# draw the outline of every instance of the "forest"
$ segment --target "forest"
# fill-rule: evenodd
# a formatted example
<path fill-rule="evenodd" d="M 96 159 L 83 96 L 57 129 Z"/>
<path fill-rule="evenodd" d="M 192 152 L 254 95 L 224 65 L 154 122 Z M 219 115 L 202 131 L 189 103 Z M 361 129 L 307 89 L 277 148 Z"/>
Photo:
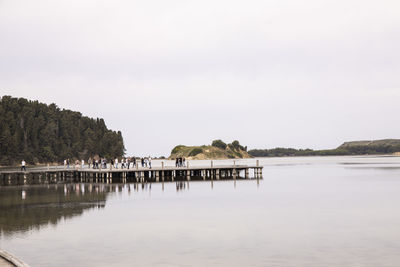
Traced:
<path fill-rule="evenodd" d="M 83 116 L 80 112 L 73 111 L 59 108 L 56 104 L 47 105 L 36 101 L 32 101 L 22 98 L 14 98 L 10 96 L 3 96 L 0 100 L 0 165 L 3 166 L 19 164 L 23 158 L 27 163 L 32 164 L 61 162 L 65 159 L 87 159 L 96 155 L 107 158 L 123 156 L 125 150 L 122 135 L 120 131 L 117 132 L 107 129 L 104 120 L 100 118 L 95 119 Z"/>

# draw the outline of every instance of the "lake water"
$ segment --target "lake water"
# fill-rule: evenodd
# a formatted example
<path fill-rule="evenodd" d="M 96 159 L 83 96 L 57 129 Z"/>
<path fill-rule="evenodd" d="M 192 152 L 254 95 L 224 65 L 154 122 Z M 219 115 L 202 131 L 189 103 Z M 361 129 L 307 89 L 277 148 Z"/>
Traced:
<path fill-rule="evenodd" d="M 114 185 L 82 184 L 20 186 L 0 187 L 0 247 L 14 254 L 32 266 L 246 266 L 400 266 L 400 157 L 306 157 L 302 158 L 273 158 L 259 159 L 264 167 L 262 180 L 219 181 Z M 214 161 L 214 165 L 231 163 L 229 161 Z M 253 159 L 240 161 L 240 163 L 255 163 Z M 204 161 L 190 164 L 209 164 Z"/>

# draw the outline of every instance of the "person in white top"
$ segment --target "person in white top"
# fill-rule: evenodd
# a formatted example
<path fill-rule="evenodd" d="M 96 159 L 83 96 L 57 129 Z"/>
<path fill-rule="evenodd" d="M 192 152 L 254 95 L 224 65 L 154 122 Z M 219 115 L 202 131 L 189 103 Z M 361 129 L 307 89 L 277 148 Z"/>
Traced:
<path fill-rule="evenodd" d="M 118 169 L 118 158 L 116 158 L 115 161 L 115 168 Z"/>
<path fill-rule="evenodd" d="M 26 171 L 26 166 L 25 168 L 26 162 L 23 160 L 22 159 L 21 166 L 21 171 Z"/>
<path fill-rule="evenodd" d="M 84 166 L 84 160 L 82 158 L 81 163 L 81 167 L 83 170 Z"/>

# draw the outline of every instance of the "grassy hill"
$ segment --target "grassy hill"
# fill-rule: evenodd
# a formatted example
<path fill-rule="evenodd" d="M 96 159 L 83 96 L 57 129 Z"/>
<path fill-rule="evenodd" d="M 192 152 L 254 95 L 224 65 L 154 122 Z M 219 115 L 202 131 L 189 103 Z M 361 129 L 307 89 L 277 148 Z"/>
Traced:
<path fill-rule="evenodd" d="M 220 140 L 214 140 L 211 145 L 193 146 L 177 145 L 171 152 L 170 159 L 174 159 L 179 157 L 183 157 L 187 159 L 224 159 L 245 158 L 249 158 L 253 157 L 247 153 L 247 147 L 242 147 L 238 141 L 234 141 L 230 144 L 226 144 Z"/>
<path fill-rule="evenodd" d="M 347 148 L 361 146 L 371 147 L 386 146 L 400 146 L 400 139 L 385 139 L 381 140 L 375 140 L 369 141 L 371 140 L 357 141 L 346 142 L 337 148 Z"/>

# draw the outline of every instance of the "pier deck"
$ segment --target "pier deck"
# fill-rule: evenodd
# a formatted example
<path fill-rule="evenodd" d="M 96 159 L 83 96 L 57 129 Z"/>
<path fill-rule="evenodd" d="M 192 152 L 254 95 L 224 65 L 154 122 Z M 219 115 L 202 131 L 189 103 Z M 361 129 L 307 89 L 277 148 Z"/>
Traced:
<path fill-rule="evenodd" d="M 262 179 L 262 166 L 257 165 L 236 165 L 202 166 L 179 167 L 171 166 L 156 166 L 152 168 L 135 166 L 129 169 L 125 168 L 106 168 L 101 169 L 77 168 L 72 167 L 68 168 L 53 167 L 49 168 L 34 168 L 23 171 L 16 170 L 0 171 L 0 185 L 47 183 L 72 182 L 118 183 L 143 182 L 160 182 L 192 180 L 209 180 L 232 179 Z"/>

